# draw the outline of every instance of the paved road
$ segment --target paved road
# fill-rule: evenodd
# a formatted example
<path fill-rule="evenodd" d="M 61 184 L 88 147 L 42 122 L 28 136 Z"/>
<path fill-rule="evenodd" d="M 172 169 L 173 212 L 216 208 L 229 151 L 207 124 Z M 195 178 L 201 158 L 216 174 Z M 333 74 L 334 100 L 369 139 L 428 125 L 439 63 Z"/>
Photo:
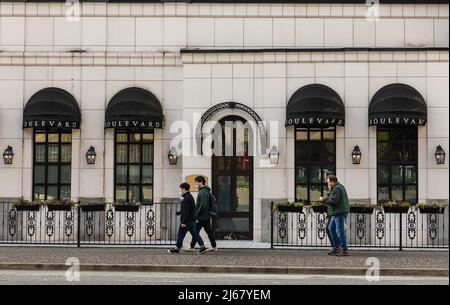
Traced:
<path fill-rule="evenodd" d="M 85 285 L 98 284 L 102 285 L 107 284 L 132 285 L 177 285 L 188 284 L 205 285 L 209 284 L 218 285 L 246 285 L 250 284 L 259 285 L 276 285 L 280 284 L 285 285 L 331 285 L 338 284 L 353 285 L 357 284 L 406 285 L 449 285 L 449 278 L 441 277 L 381 277 L 380 282 L 367 282 L 365 277 L 347 276 L 326 276 L 304 275 L 256 275 L 234 274 L 205 274 L 173 273 L 145 273 L 133 272 L 129 273 L 119 272 L 82 272 L 80 276 L 80 282 L 76 283 L 67 281 L 65 277 L 65 272 L 33 271 L 0 271 L 0 285 L 39 285 L 62 284 L 81 284 Z"/>

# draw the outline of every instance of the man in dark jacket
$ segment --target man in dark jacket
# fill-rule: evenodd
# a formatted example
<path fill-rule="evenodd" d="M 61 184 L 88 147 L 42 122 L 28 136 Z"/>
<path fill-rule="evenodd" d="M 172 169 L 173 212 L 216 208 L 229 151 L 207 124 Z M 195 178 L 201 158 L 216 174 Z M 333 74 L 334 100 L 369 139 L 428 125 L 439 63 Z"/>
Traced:
<path fill-rule="evenodd" d="M 330 192 L 329 196 L 325 199 L 321 196 L 320 200 L 326 204 L 328 209 L 328 216 L 329 220 L 327 228 L 327 232 L 333 249 L 329 252 L 329 255 L 345 256 L 349 255 L 345 229 L 345 225 L 348 214 L 350 210 L 347 192 L 344 186 L 338 182 L 337 178 L 333 175 L 329 175 L 327 178 L 327 182 Z"/>
<path fill-rule="evenodd" d="M 180 216 L 180 221 L 181 223 L 178 231 L 178 235 L 177 239 L 176 248 L 169 250 L 169 253 L 174 254 L 179 253 L 182 247 L 184 239 L 187 233 L 190 232 L 196 242 L 198 242 L 201 248 L 198 254 L 204 254 L 207 250 L 197 230 L 196 224 L 195 211 L 195 201 L 193 197 L 189 191 L 190 189 L 190 185 L 186 183 L 182 183 L 180 186 L 180 193 L 182 197 L 181 206 L 181 210 L 176 214 Z"/>
<path fill-rule="evenodd" d="M 211 243 L 211 247 L 206 251 L 217 251 L 217 247 L 211 221 L 212 216 L 210 212 L 211 196 L 211 190 L 206 184 L 206 180 L 203 176 L 199 176 L 195 178 L 196 186 L 199 192 L 198 193 L 196 206 L 195 211 L 195 216 L 197 220 L 197 232 L 201 233 L 200 232 L 203 227 Z M 191 242 L 189 251 L 193 251 L 196 243 L 194 237 Z"/>

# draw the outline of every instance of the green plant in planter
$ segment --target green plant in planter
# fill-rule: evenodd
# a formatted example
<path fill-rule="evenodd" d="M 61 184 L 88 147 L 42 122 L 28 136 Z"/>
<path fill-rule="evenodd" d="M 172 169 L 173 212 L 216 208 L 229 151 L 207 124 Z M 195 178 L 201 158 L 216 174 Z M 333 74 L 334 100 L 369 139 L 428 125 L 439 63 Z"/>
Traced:
<path fill-rule="evenodd" d="M 140 202 L 134 203 L 126 203 L 120 202 L 118 203 L 114 203 L 113 205 L 116 211 L 120 212 L 121 211 L 129 212 L 129 211 L 133 212 L 137 212 L 141 206 L 142 205 Z"/>
<path fill-rule="evenodd" d="M 310 206 L 314 212 L 319 213 L 323 213 L 327 212 L 327 207 L 325 203 L 320 201 L 314 201 Z"/>
<path fill-rule="evenodd" d="M 381 205 L 386 213 L 398 213 L 396 212 L 406 213 L 409 209 L 411 206 L 411 204 L 407 202 L 394 201 L 390 201 L 382 204 Z"/>
<path fill-rule="evenodd" d="M 69 211 L 78 203 L 68 200 L 49 200 L 45 202 L 42 204 L 46 205 L 48 210 L 51 211 Z"/>
<path fill-rule="evenodd" d="M 426 213 L 433 214 L 440 214 L 444 213 L 446 206 L 447 205 L 435 203 L 427 204 L 420 203 L 416 205 L 415 206 L 417 210 L 418 208 L 420 212 L 426 214 Z"/>
<path fill-rule="evenodd" d="M 16 203 L 12 206 L 18 210 L 30 210 L 35 211 L 39 210 L 42 203 L 41 201 L 31 201 L 20 198 L 20 199 L 16 201 Z"/>
<path fill-rule="evenodd" d="M 375 206 L 371 204 L 358 203 L 350 205 L 350 212 L 354 213 L 365 214 L 371 214 L 373 211 L 375 207 Z"/>
<path fill-rule="evenodd" d="M 273 212 L 277 211 L 284 212 L 302 212 L 303 208 L 305 207 L 305 203 L 303 202 L 292 202 L 286 201 L 288 202 L 279 203 L 275 203 L 273 207 Z"/>

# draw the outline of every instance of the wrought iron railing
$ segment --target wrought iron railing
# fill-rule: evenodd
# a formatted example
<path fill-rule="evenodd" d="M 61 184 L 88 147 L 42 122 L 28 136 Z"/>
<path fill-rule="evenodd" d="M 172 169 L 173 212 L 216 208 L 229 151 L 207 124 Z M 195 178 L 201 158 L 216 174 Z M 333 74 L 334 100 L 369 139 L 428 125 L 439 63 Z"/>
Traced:
<path fill-rule="evenodd" d="M 406 212 L 387 213 L 383 210 L 377 209 L 363 211 L 351 212 L 348 216 L 346 224 L 346 235 L 350 248 L 391 248 L 395 249 L 420 248 L 448 248 L 448 206 L 441 211 L 423 212 L 413 207 Z M 326 212 L 316 212 L 308 208 L 296 211 L 279 211 L 272 202 L 271 239 L 271 248 L 313 248 L 330 247 L 327 232 L 328 219 Z"/>
<path fill-rule="evenodd" d="M 45 244 L 82 246 L 88 245 L 175 245 L 179 221 L 176 212 L 181 206 L 176 203 L 156 203 L 151 205 L 115 207 L 113 204 L 84 206 L 76 205 L 68 207 L 55 208 L 44 205 L 40 206 L 16 208 L 13 203 L 0 203 L 0 244 Z"/>

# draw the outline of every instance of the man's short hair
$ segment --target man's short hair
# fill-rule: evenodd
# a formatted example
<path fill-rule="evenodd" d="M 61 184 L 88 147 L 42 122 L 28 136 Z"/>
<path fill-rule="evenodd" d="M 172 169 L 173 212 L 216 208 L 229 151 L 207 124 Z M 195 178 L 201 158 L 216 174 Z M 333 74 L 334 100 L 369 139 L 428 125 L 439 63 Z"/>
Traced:
<path fill-rule="evenodd" d="M 203 184 L 204 186 L 206 183 L 206 179 L 202 176 L 197 176 L 195 179 L 195 181 Z"/>
<path fill-rule="evenodd" d="M 331 174 L 327 176 L 327 180 L 328 178 L 330 182 L 338 183 L 337 182 L 338 180 L 336 176 Z"/>
<path fill-rule="evenodd" d="M 190 189 L 190 185 L 189 184 L 184 182 L 185 183 L 180 184 L 180 185 L 179 187 L 187 191 L 191 190 Z"/>

